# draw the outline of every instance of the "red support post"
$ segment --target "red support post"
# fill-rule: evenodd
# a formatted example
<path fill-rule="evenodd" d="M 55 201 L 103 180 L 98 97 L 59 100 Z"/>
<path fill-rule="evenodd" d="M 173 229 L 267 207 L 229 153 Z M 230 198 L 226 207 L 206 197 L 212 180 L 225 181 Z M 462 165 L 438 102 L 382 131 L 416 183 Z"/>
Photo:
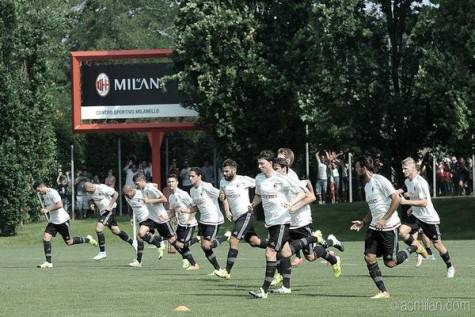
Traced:
<path fill-rule="evenodd" d="M 153 130 L 147 133 L 148 137 L 152 150 L 152 181 L 158 185 L 161 190 L 161 161 L 160 154 L 161 154 L 160 150 L 164 135 L 164 130 Z"/>

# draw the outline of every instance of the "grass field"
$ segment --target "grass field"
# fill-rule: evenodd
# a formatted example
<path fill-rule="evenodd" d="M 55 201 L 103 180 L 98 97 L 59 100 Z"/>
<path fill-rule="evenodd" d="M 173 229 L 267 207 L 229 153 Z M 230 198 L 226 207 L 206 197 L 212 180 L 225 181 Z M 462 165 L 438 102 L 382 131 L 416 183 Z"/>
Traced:
<path fill-rule="evenodd" d="M 409 262 L 393 269 L 381 266 L 385 282 L 392 296 L 391 300 L 375 301 L 367 298 L 377 292 L 362 259 L 364 233 L 348 233 L 348 220 L 365 213 L 364 204 L 345 204 L 337 208 L 319 207 L 315 208 L 315 217 L 325 230 L 332 229 L 349 240 L 342 255 L 343 273 L 342 278 L 334 279 L 329 268 L 319 261 L 304 264 L 292 271 L 292 295 L 269 295 L 268 300 L 255 300 L 248 297 L 248 291 L 260 287 L 264 273 L 264 256 L 261 250 L 242 245 L 230 280 L 223 280 L 208 275 L 213 270 L 197 245 L 193 246 L 192 251 L 201 267 L 200 271 L 188 272 L 181 269 L 181 258 L 177 255 L 166 255 L 160 262 L 156 258 L 156 249 L 146 248 L 144 254 L 144 267 L 140 269 L 129 268 L 127 264 L 133 259 L 133 249 L 109 233 L 106 235 L 108 258 L 100 263 L 90 260 L 98 251 L 89 245 L 65 247 L 59 237 L 53 241 L 53 269 L 44 272 L 34 267 L 44 260 L 41 239 L 44 224 L 32 224 L 19 228 L 18 236 L 0 238 L 0 316 L 176 316 L 184 313 L 173 312 L 176 306 L 185 305 L 192 310 L 186 316 L 377 316 L 389 314 L 395 316 L 475 316 L 475 268 L 473 252 L 475 248 L 475 241 L 454 239 L 473 239 L 473 200 L 469 199 L 437 206 L 441 212 L 445 236 L 452 237 L 446 242 L 457 270 L 456 279 L 447 280 L 445 265 L 437 254 L 436 261 L 425 261 L 422 267 L 415 269 L 415 256 Z M 94 234 L 94 219 L 74 221 L 72 231 L 76 234 Z M 442 209 L 455 210 L 460 208 L 467 215 L 457 215 L 458 221 L 450 220 Z M 228 247 L 225 243 L 215 251 L 223 267 Z M 339 209 L 344 210 L 337 213 L 342 217 L 332 217 L 325 226 L 324 220 Z M 121 222 L 122 227 L 131 233 L 128 222 Z"/>

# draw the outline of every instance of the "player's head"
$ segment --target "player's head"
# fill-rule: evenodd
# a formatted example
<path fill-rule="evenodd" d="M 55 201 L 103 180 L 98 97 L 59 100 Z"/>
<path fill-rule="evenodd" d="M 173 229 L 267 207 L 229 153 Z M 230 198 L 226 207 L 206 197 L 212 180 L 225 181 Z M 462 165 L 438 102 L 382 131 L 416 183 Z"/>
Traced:
<path fill-rule="evenodd" d="M 135 175 L 134 174 L 133 180 L 138 189 L 144 189 L 146 185 L 146 178 L 144 174 L 140 173 Z"/>
<path fill-rule="evenodd" d="M 416 162 L 415 161 L 412 157 L 407 157 L 401 162 L 402 166 L 402 170 L 405 177 L 411 177 L 417 174 Z"/>
<path fill-rule="evenodd" d="M 167 184 L 173 191 L 177 188 L 179 183 L 178 176 L 175 174 L 170 174 L 167 179 Z"/>
<path fill-rule="evenodd" d="M 356 160 L 355 166 L 355 170 L 358 175 L 360 176 L 364 176 L 369 172 L 373 173 L 374 169 L 374 165 L 373 160 L 370 156 L 362 156 Z"/>
<path fill-rule="evenodd" d="M 131 198 L 135 195 L 135 190 L 132 186 L 128 185 L 124 185 L 122 190 L 124 195 L 130 199 Z"/>
<path fill-rule="evenodd" d="M 96 188 L 96 187 L 93 183 L 89 182 L 85 182 L 84 184 L 84 188 L 86 192 L 92 193 L 95 192 Z"/>
<path fill-rule="evenodd" d="M 267 174 L 274 170 L 272 164 L 275 157 L 274 153 L 269 150 L 265 150 L 260 152 L 257 158 L 258 162 L 258 167 L 261 172 L 265 174 Z"/>
<path fill-rule="evenodd" d="M 288 160 L 282 157 L 278 157 L 274 159 L 273 166 L 274 170 L 280 174 L 285 175 L 287 175 L 288 169 Z"/>
<path fill-rule="evenodd" d="M 192 167 L 190 170 L 189 176 L 193 186 L 197 187 L 200 185 L 202 177 L 202 172 L 200 168 L 198 167 Z"/>
<path fill-rule="evenodd" d="M 294 154 L 292 150 L 288 148 L 279 148 L 277 152 L 277 157 L 281 157 L 287 160 L 288 165 L 289 167 L 292 166 L 295 158 Z"/>
<path fill-rule="evenodd" d="M 223 163 L 223 172 L 224 178 L 228 181 L 232 180 L 235 176 L 237 171 L 237 164 L 234 160 L 230 159 L 226 159 Z"/>
<path fill-rule="evenodd" d="M 46 193 L 48 188 L 47 188 L 46 184 L 42 181 L 35 181 L 33 185 L 33 188 L 38 192 L 41 194 L 45 194 Z"/>

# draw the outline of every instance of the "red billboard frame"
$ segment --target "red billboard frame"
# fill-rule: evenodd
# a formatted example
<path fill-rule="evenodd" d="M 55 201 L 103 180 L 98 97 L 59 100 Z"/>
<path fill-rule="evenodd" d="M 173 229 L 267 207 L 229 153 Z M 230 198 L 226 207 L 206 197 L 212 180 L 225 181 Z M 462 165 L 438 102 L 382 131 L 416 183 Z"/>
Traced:
<path fill-rule="evenodd" d="M 71 52 L 72 82 L 72 127 L 73 133 L 114 132 L 147 132 L 150 145 L 152 148 L 152 163 L 153 181 L 160 186 L 161 182 L 160 159 L 160 150 L 165 131 L 180 130 L 191 130 L 198 129 L 194 122 L 175 122 L 171 121 L 149 122 L 100 123 L 85 124 L 81 123 L 81 81 L 80 70 L 81 62 L 86 61 L 117 60 L 159 58 L 166 58 L 170 57 L 173 51 L 167 48 L 159 49 L 116 50 L 98 51 L 77 51 Z"/>
<path fill-rule="evenodd" d="M 72 78 L 72 125 L 73 133 L 102 132 L 106 132 L 139 131 L 144 132 L 157 129 L 164 130 L 192 130 L 196 128 L 194 122 L 176 122 L 170 121 L 148 122 L 100 123 L 85 124 L 81 123 L 81 88 L 80 67 L 82 61 L 120 60 L 131 59 L 164 58 L 170 57 L 173 51 L 171 49 L 164 48 L 160 49 L 121 50 L 97 51 L 79 51 L 71 52 Z"/>

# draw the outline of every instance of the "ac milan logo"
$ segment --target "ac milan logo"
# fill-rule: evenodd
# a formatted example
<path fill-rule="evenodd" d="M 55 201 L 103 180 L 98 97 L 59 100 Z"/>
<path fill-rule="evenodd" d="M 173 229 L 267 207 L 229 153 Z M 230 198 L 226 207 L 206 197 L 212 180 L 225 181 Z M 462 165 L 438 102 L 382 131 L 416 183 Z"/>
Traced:
<path fill-rule="evenodd" d="M 99 95 L 99 96 L 103 97 L 107 96 L 110 90 L 110 83 L 109 78 L 105 73 L 101 73 L 97 76 L 95 86 L 96 84 L 96 90 Z"/>

